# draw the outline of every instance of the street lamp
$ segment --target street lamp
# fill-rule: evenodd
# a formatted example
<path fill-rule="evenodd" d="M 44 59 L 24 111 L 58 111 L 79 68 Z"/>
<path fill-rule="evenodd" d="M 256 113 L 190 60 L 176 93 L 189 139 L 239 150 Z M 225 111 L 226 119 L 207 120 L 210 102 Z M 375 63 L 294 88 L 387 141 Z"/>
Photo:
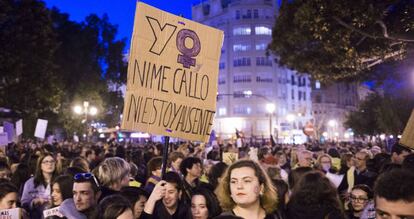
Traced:
<path fill-rule="evenodd" d="M 332 139 L 336 139 L 334 138 L 338 136 L 334 135 L 336 134 L 337 130 L 336 128 L 338 123 L 337 122 L 335 119 L 332 119 L 328 121 L 328 126 L 331 128 L 328 130 L 330 134 L 330 136 Z"/>
<path fill-rule="evenodd" d="M 74 113 L 80 115 L 84 115 L 84 119 L 81 122 L 86 124 L 86 139 L 88 136 L 88 126 L 87 122 L 88 118 L 88 115 L 94 116 L 97 115 L 98 111 L 98 109 L 94 106 L 90 106 L 88 101 L 84 101 L 83 103 L 83 107 L 79 105 L 75 105 L 73 108 Z"/>
<path fill-rule="evenodd" d="M 272 114 L 274 113 L 276 106 L 275 108 L 275 104 L 271 103 L 267 103 L 269 104 L 266 104 L 266 109 L 269 114 L 269 132 L 271 136 L 272 134 Z"/>

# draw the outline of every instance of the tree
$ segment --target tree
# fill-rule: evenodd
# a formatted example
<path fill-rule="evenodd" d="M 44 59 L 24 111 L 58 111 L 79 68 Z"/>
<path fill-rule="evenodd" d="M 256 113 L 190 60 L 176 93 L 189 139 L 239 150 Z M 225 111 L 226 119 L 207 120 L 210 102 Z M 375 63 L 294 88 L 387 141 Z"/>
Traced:
<path fill-rule="evenodd" d="M 273 29 L 272 41 L 268 48 L 272 52 L 277 56 L 281 64 L 298 71 L 311 74 L 314 79 L 324 81 L 365 79 L 369 78 L 373 68 L 381 63 L 403 59 L 407 54 L 411 52 L 414 44 L 414 2 L 410 0 L 397 0 L 377 1 L 373 0 L 361 1 L 338 1 L 316 0 L 283 0 L 280 11 Z"/>
<path fill-rule="evenodd" d="M 405 126 L 414 107 L 414 102 L 409 96 L 392 96 L 388 95 L 382 96 L 376 93 L 375 93 L 368 96 L 360 105 L 357 111 L 350 113 L 345 124 L 348 127 L 353 129 L 356 135 L 362 136 L 365 135 L 377 135 L 382 133 L 395 135 L 401 134 Z"/>
<path fill-rule="evenodd" d="M 117 33 L 117 27 L 109 23 L 109 18 L 105 15 L 101 18 L 93 14 L 86 17 L 84 22 L 78 23 L 69 20 L 67 14 L 61 13 L 55 8 L 51 10 L 55 31 L 60 44 L 56 52 L 55 61 L 58 67 L 58 71 L 66 95 L 62 98 L 61 107 L 59 111 L 59 119 L 65 128 L 70 133 L 85 130 L 86 123 L 81 123 L 83 117 L 78 115 L 74 115 L 72 111 L 74 104 L 83 104 L 83 101 L 87 101 L 98 108 L 99 114 L 94 120 L 103 120 L 109 126 L 115 126 L 119 121 L 119 116 L 121 113 L 123 105 L 123 99 L 119 91 L 109 89 L 109 84 L 114 85 L 118 85 L 126 82 L 126 69 L 127 63 L 123 60 L 123 56 L 122 52 L 125 45 L 125 40 L 114 40 Z"/>
<path fill-rule="evenodd" d="M 25 130 L 24 134 L 33 133 L 35 121 L 35 119 L 52 114 L 58 109 L 62 92 L 56 76 L 56 67 L 52 61 L 52 58 L 57 46 L 51 24 L 50 15 L 43 2 L 36 0 L 9 0 L 0 2 L 0 106 L 9 108 L 20 113 L 25 121 Z"/>

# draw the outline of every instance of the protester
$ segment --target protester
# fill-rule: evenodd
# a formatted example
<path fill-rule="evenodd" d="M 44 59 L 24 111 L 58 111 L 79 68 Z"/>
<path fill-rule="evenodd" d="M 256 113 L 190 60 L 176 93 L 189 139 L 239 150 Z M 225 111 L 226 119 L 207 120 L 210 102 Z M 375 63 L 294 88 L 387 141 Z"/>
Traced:
<path fill-rule="evenodd" d="M 35 175 L 26 181 L 24 185 L 21 201 L 22 201 L 22 205 L 28 212 L 32 219 L 41 218 L 44 210 L 46 206 L 50 204 L 51 187 L 51 183 L 57 175 L 56 166 L 56 161 L 51 154 L 44 154 L 43 156 L 39 157 L 37 161 Z"/>
<path fill-rule="evenodd" d="M 124 197 L 128 199 L 131 205 L 131 207 L 133 211 L 134 218 L 137 219 L 141 218 L 142 213 L 144 209 L 146 203 L 149 197 L 148 193 L 144 190 L 140 188 L 134 187 L 128 186 L 130 187 L 126 187 L 122 188 L 120 194 Z"/>
<path fill-rule="evenodd" d="M 303 175 L 293 189 L 287 208 L 287 218 L 292 219 L 344 219 L 345 216 L 342 210 L 340 201 L 336 190 L 329 180 L 320 171 L 312 171 Z"/>
<path fill-rule="evenodd" d="M 180 170 L 183 175 L 183 189 L 184 187 L 183 193 L 184 191 L 183 197 L 188 203 L 191 199 L 192 193 L 195 189 L 200 187 L 201 183 L 199 179 L 201 177 L 202 169 L 201 159 L 194 157 L 186 157 L 182 162 L 180 166 Z"/>
<path fill-rule="evenodd" d="M 171 152 L 173 153 L 169 154 L 169 159 L 168 164 L 169 162 L 170 171 L 172 171 L 180 174 L 180 167 L 181 163 L 184 159 L 185 158 L 183 154 L 180 152 Z"/>
<path fill-rule="evenodd" d="M 371 189 L 367 185 L 359 184 L 360 185 L 356 185 L 352 188 L 351 193 L 349 197 L 350 201 L 349 205 L 349 209 L 347 212 L 348 219 L 360 219 L 363 211 L 373 197 L 373 193 Z"/>
<path fill-rule="evenodd" d="M 414 218 L 414 191 L 413 187 L 414 183 L 414 173 L 408 170 L 404 169 L 397 169 L 381 174 L 375 184 L 374 191 L 374 196 L 376 207 L 376 214 L 378 219 L 393 219 Z"/>
<path fill-rule="evenodd" d="M 297 156 L 298 162 L 295 166 L 294 169 L 298 167 L 312 167 L 313 165 L 313 157 L 312 159 L 313 153 L 311 151 L 307 150 L 299 150 L 297 152 Z"/>
<path fill-rule="evenodd" d="M 141 218 L 144 219 L 191 219 L 191 212 L 189 206 L 184 202 L 181 199 L 183 192 L 183 186 L 180 177 L 177 173 L 173 172 L 169 172 L 165 174 L 164 180 L 157 183 L 146 204 Z"/>
<path fill-rule="evenodd" d="M 208 174 L 207 175 L 210 186 L 208 187 L 211 188 L 213 192 L 217 187 L 223 176 L 228 166 L 226 163 L 222 162 L 219 162 L 212 166 Z"/>
<path fill-rule="evenodd" d="M 151 194 L 155 186 L 161 179 L 161 171 L 162 161 L 162 157 L 153 157 L 148 163 L 147 168 L 148 176 L 149 176 L 145 185 L 144 190 L 150 194 Z"/>
<path fill-rule="evenodd" d="M 133 210 L 132 212 L 131 206 L 128 200 L 122 196 L 118 194 L 114 194 L 116 195 L 111 195 L 104 198 L 99 204 L 99 219 L 134 219 Z"/>
<path fill-rule="evenodd" d="M 72 177 L 68 175 L 62 175 L 57 177 L 56 177 L 52 183 L 51 202 L 51 207 L 56 207 L 61 205 L 64 200 L 68 199 L 73 197 L 72 191 L 73 187 L 73 177 Z"/>
<path fill-rule="evenodd" d="M 392 148 L 391 151 L 391 160 L 393 163 L 402 164 L 405 157 L 411 153 L 411 149 L 404 146 L 398 143 L 395 143 Z"/>
<path fill-rule="evenodd" d="M 101 190 L 101 196 L 99 200 L 101 200 L 107 196 L 118 193 L 122 188 L 129 185 L 129 179 L 130 167 L 128 163 L 123 159 L 119 157 L 110 157 L 112 158 L 107 158 L 102 162 L 100 164 L 98 168 L 98 178 L 101 185 L 100 192 Z"/>
<path fill-rule="evenodd" d="M 217 188 L 215 192 L 225 215 L 233 215 L 245 218 L 254 219 L 273 218 L 273 213 L 276 209 L 277 203 L 277 194 L 269 178 L 264 170 L 259 165 L 259 164 L 251 160 L 239 160 L 229 166 L 223 179 Z"/>
<path fill-rule="evenodd" d="M 83 218 L 94 219 L 98 218 L 98 211 L 97 204 L 98 206 L 98 201 L 101 195 L 100 186 L 95 176 L 91 173 L 79 173 L 74 176 L 73 193 L 73 199 L 68 199 L 63 202 L 60 208 L 60 212 L 67 218 L 75 218 L 79 219 Z"/>
<path fill-rule="evenodd" d="M 218 201 L 214 193 L 209 190 L 205 188 L 200 188 L 195 190 L 194 189 L 193 194 L 191 200 L 191 208 L 192 218 L 195 219 L 210 219 L 217 216 L 221 213 L 221 209 Z"/>
<path fill-rule="evenodd" d="M 10 209 L 12 208 L 16 208 L 19 200 L 19 194 L 18 190 L 12 183 L 6 182 L 4 183 L 0 183 L 0 210 Z"/>

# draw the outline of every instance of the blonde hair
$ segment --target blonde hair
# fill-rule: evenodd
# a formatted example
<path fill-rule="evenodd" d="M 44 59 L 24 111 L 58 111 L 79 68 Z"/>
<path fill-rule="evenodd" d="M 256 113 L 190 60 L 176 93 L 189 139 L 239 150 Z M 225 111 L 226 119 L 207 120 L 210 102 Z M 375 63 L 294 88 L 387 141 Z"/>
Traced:
<path fill-rule="evenodd" d="M 97 175 L 100 182 L 103 186 L 109 187 L 114 184 L 119 182 L 125 177 L 129 175 L 130 170 L 130 166 L 124 159 L 117 157 L 110 157 L 112 158 L 107 158 L 99 165 L 98 170 L 98 175 Z"/>
<path fill-rule="evenodd" d="M 254 170 L 255 174 L 258 179 L 260 184 L 264 186 L 264 190 L 263 195 L 260 196 L 260 204 L 263 208 L 267 214 L 273 213 L 277 207 L 277 194 L 276 189 L 273 185 L 265 171 L 261 168 L 259 164 L 251 160 L 244 159 L 237 161 L 230 166 L 225 173 L 224 177 L 215 191 L 215 193 L 224 211 L 229 211 L 233 209 L 237 205 L 231 197 L 230 186 L 230 179 L 232 170 L 239 168 L 246 167 L 252 168 Z"/>

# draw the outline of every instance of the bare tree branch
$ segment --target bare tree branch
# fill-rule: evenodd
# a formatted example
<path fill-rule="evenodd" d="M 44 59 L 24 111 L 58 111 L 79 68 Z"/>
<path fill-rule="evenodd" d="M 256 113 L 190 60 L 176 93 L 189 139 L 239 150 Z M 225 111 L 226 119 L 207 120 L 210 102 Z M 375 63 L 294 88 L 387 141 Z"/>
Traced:
<path fill-rule="evenodd" d="M 383 31 L 383 37 L 376 36 L 365 32 L 356 28 L 349 24 L 348 24 L 344 21 L 338 17 L 334 16 L 333 19 L 339 23 L 341 25 L 366 37 L 368 37 L 374 39 L 387 39 L 392 41 L 409 42 L 414 42 L 414 39 L 409 39 L 393 37 L 389 36 L 388 33 L 387 28 L 383 21 L 378 20 L 376 23 L 377 23 L 382 27 Z"/>
<path fill-rule="evenodd" d="M 384 38 L 397 41 L 404 42 L 414 42 L 414 39 L 407 39 L 399 37 L 397 38 L 398 37 L 393 37 L 389 36 L 387 27 L 383 21 L 379 20 L 377 20 L 376 23 L 380 25 L 383 31 Z"/>

